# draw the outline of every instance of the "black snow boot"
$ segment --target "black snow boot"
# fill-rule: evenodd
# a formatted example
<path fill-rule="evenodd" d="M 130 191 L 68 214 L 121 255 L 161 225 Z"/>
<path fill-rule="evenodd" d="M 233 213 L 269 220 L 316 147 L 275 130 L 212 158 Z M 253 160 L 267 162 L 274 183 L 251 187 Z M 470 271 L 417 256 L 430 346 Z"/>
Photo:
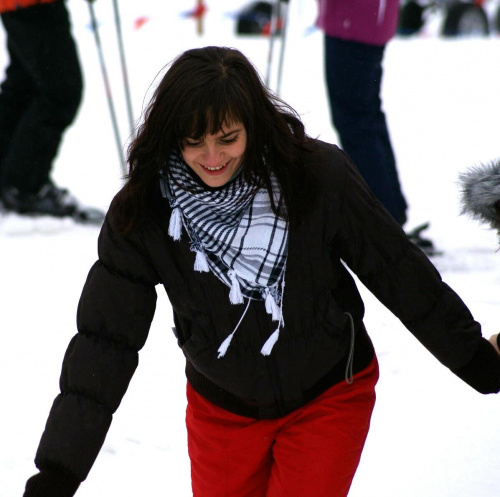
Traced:
<path fill-rule="evenodd" d="M 406 234 L 409 240 L 422 250 L 426 255 L 430 257 L 440 255 L 443 253 L 436 249 L 434 243 L 430 239 L 423 236 L 422 232 L 428 229 L 430 223 L 425 223 L 418 226 Z"/>
<path fill-rule="evenodd" d="M 77 201 L 71 196 L 67 190 L 58 188 L 51 182 L 47 182 L 40 190 L 37 194 L 23 194 L 17 189 L 13 187 L 8 187 L 2 190 L 1 198 L 5 208 L 8 210 L 16 212 L 20 214 L 45 215 L 60 217 L 73 216 L 78 207 Z"/>
<path fill-rule="evenodd" d="M 0 199 L 3 204 L 5 210 L 24 215 L 45 215 L 59 218 L 70 217 L 81 223 L 90 224 L 101 224 L 104 218 L 104 213 L 97 209 L 82 206 L 69 192 L 67 189 L 59 188 L 52 181 L 48 181 L 37 194 L 23 194 L 17 189 L 13 187 L 8 187 L 3 189 L 0 194 Z"/>

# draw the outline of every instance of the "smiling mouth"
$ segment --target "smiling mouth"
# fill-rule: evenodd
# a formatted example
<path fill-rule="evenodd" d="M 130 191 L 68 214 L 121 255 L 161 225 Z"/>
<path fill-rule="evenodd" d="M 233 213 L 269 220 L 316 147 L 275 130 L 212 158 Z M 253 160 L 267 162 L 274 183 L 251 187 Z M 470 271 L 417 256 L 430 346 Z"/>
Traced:
<path fill-rule="evenodd" d="M 230 160 L 225 163 L 219 166 L 215 167 L 209 167 L 201 164 L 203 168 L 207 170 L 207 171 L 214 172 L 219 171 L 223 169 L 229 164 Z"/>

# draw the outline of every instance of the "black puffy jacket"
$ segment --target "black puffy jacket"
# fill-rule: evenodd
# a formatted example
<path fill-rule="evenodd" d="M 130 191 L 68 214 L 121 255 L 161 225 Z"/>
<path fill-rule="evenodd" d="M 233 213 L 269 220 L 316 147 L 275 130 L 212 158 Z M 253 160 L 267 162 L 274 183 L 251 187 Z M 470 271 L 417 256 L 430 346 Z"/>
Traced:
<path fill-rule="evenodd" d="M 157 213 L 131 235 L 121 236 L 112 215 L 108 214 L 99 238 L 99 259 L 89 273 L 78 308 L 78 333 L 72 340 L 65 355 L 61 379 L 61 393 L 55 400 L 36 457 L 36 464 L 41 469 L 57 468 L 81 481 L 85 479 L 103 443 L 113 415 L 124 395 L 138 362 L 138 352 L 146 341 L 156 304 L 156 285 L 163 284 L 173 308 L 177 340 L 186 357 L 188 380 L 198 392 L 216 404 L 237 413 L 258 418 L 271 418 L 286 415 L 344 377 L 355 331 L 353 373 L 362 370 L 373 357 L 373 349 L 362 322 L 365 307 L 344 262 L 377 298 L 445 365 L 480 392 L 487 393 L 500 391 L 500 357 L 481 335 L 480 327 L 458 296 L 442 281 L 437 271 L 421 251 L 408 241 L 403 231 L 373 196 L 346 155 L 336 147 L 317 141 L 317 153 L 306 157 L 307 170 L 317 189 L 316 199 L 304 221 L 290 231 L 284 300 L 284 328 L 270 356 L 260 355 L 260 348 L 276 327 L 265 311 L 263 302 L 253 301 L 225 356 L 218 359 L 217 349 L 240 319 L 245 305 L 230 305 L 227 289 L 212 273 L 201 273 L 193 271 L 194 257 L 185 232 L 181 241 L 173 241 L 167 232 L 170 208 L 159 192 L 154 200 Z"/>

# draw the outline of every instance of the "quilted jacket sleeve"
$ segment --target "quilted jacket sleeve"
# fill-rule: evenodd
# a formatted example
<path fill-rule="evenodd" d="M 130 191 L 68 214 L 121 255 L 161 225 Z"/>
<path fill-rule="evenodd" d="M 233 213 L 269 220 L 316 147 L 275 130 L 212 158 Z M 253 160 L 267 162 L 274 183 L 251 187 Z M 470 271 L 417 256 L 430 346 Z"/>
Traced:
<path fill-rule="evenodd" d="M 473 318 L 469 310 L 459 297 L 441 278 L 438 272 L 423 252 L 407 239 L 405 233 L 375 198 L 347 156 L 343 155 L 345 171 L 341 193 L 340 227 L 338 235 L 342 258 L 365 285 L 390 311 L 394 313 L 422 344 L 444 364 L 465 381 L 482 393 L 498 392 L 500 388 L 500 357 L 488 341 L 482 338 L 480 325 Z"/>
<path fill-rule="evenodd" d="M 129 237 L 122 237 L 113 226 L 113 221 L 108 214 L 99 238 L 99 259 L 91 269 L 83 289 L 78 308 L 77 320 L 78 334 L 71 340 L 64 358 L 60 383 L 61 392 L 54 401 L 35 459 L 36 466 L 42 470 L 62 470 L 82 481 L 86 478 L 102 446 L 114 413 L 118 407 L 138 364 L 138 352 L 145 343 L 155 310 L 157 277 L 139 233 Z"/>

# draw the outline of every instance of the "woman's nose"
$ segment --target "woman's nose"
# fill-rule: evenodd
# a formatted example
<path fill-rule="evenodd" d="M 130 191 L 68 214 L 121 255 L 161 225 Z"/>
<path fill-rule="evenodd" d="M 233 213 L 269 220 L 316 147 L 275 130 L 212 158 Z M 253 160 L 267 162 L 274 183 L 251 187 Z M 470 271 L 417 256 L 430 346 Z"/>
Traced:
<path fill-rule="evenodd" d="M 208 144 L 204 152 L 205 157 L 204 158 L 205 165 L 212 167 L 216 167 L 220 166 L 222 161 L 221 157 L 221 153 L 220 149 L 216 145 L 212 145 Z"/>

